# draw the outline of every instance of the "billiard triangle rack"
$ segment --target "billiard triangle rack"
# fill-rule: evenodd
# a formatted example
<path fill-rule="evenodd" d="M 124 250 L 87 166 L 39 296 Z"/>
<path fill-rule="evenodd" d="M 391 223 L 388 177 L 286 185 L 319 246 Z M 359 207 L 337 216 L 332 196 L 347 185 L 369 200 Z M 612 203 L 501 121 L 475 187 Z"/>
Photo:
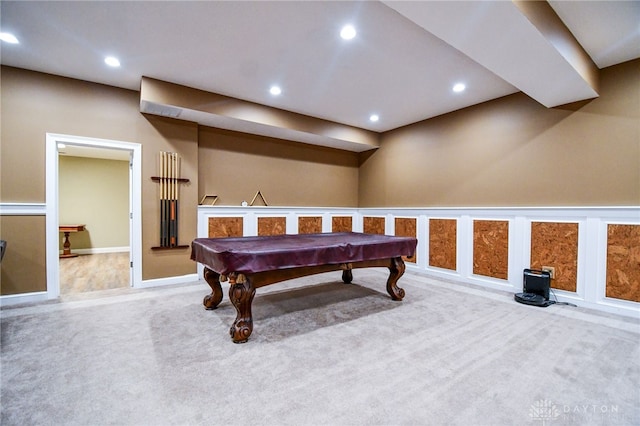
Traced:
<path fill-rule="evenodd" d="M 179 183 L 188 183 L 190 179 L 180 178 L 180 158 L 176 152 L 170 152 L 160 151 L 157 165 L 158 167 L 158 176 L 152 176 L 151 179 L 159 183 L 160 217 L 160 227 L 159 231 L 160 239 L 160 245 L 152 247 L 152 250 L 177 249 L 189 248 L 189 245 L 181 245 L 178 243 L 179 187 Z"/>
<path fill-rule="evenodd" d="M 268 204 L 266 200 L 260 190 L 258 190 L 254 196 L 252 200 L 249 204 L 249 206 L 253 206 L 255 202 L 258 197 L 259 196 L 264 204 L 264 206 L 268 206 Z"/>

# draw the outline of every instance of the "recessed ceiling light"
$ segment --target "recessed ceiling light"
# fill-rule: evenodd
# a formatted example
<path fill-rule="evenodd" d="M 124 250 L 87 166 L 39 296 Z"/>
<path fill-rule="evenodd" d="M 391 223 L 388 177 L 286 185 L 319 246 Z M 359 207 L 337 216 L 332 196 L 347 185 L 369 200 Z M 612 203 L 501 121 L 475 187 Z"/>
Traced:
<path fill-rule="evenodd" d="M 369 118 L 370 121 L 373 122 L 377 122 L 379 120 L 379 116 L 376 114 L 372 114 Z"/>
<path fill-rule="evenodd" d="M 13 34 L 4 32 L 0 32 L 0 40 L 12 44 L 18 44 L 19 42 L 18 40 Z"/>
<path fill-rule="evenodd" d="M 345 25 L 341 30 L 340 35 L 343 39 L 348 40 L 352 39 L 356 36 L 356 32 L 355 28 L 351 25 Z"/>
<path fill-rule="evenodd" d="M 270 88 L 270 93 L 275 96 L 280 95 L 282 92 L 281 88 L 279 86 L 275 86 L 275 85 Z"/>
<path fill-rule="evenodd" d="M 109 56 L 104 59 L 104 62 L 108 65 L 112 67 L 118 67 L 120 66 L 120 62 L 117 58 L 110 56 Z"/>
<path fill-rule="evenodd" d="M 464 91 L 466 87 L 465 84 L 461 83 L 458 83 L 453 86 L 453 91 L 457 93 Z"/>

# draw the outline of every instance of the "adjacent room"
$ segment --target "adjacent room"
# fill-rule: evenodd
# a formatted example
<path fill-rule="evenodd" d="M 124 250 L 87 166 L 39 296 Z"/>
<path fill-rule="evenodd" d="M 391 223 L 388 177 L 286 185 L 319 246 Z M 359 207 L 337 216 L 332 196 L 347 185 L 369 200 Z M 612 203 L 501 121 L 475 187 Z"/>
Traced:
<path fill-rule="evenodd" d="M 309 1 L 93 2 L 4 1 L 0 2 L 0 326 L 0 422 L 4 425 L 190 425 L 194 424 L 295 425 L 640 425 L 640 25 L 640 1 Z"/>

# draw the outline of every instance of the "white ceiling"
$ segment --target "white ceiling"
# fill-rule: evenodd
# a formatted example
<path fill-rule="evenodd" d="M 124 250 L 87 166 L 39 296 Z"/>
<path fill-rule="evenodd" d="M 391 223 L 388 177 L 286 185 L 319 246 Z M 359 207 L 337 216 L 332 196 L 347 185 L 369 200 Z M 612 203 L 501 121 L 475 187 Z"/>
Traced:
<path fill-rule="evenodd" d="M 196 2 L 98 1 L 1 1 L 1 31 L 14 33 L 20 41 L 19 45 L 1 44 L 1 64 L 132 89 L 139 90 L 142 75 L 257 103 L 378 132 L 382 132 L 516 92 L 521 90 L 548 107 L 572 99 L 594 97 L 577 86 L 560 95 L 566 86 L 551 88 L 548 76 L 565 74 L 574 80 L 576 74 L 509 1 L 448 2 L 349 1 L 206 1 Z M 554 1 L 549 2 L 599 68 L 605 67 L 640 57 L 640 1 Z M 351 22 L 359 32 L 354 40 L 344 41 L 338 36 L 341 26 Z M 102 62 L 107 54 L 119 57 L 122 67 L 113 70 Z M 465 82 L 467 91 L 455 95 L 451 89 L 455 82 Z M 268 90 L 273 83 L 282 86 L 283 94 L 272 98 Z M 381 121 L 371 124 L 367 118 L 375 112 Z"/>
<path fill-rule="evenodd" d="M 548 2 L 558 15 L 589 54 L 591 58 L 600 69 L 640 57 L 640 2 L 636 0 L 630 1 L 580 1 L 552 0 Z"/>

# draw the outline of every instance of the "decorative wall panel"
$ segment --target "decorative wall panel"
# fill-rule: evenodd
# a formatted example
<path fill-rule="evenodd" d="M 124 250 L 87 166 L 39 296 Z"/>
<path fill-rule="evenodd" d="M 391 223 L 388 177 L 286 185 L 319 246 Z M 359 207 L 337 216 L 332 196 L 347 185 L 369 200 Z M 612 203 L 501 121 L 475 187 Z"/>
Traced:
<path fill-rule="evenodd" d="M 301 234 L 322 233 L 322 216 L 316 217 L 310 217 L 298 217 L 298 233 Z"/>
<path fill-rule="evenodd" d="M 5 255 L 0 266 L 0 291 L 2 295 L 9 295 L 27 292 L 41 292 L 47 290 L 47 282 L 46 269 L 40 266 L 46 265 L 46 247 L 44 243 L 44 238 L 46 234 L 46 219 L 45 215 L 24 216 L 16 215 L 9 216 L 1 215 L 0 220 L 0 234 L 7 243 Z"/>
<path fill-rule="evenodd" d="M 395 235 L 398 236 L 417 237 L 417 218 L 395 218 Z M 407 256 L 403 256 L 403 259 L 408 262 L 417 263 L 417 253 L 414 253 L 414 255 L 409 257 Z"/>
<path fill-rule="evenodd" d="M 572 292 L 576 291 L 577 284 L 578 242 L 578 223 L 531 222 L 531 247 L 530 268 L 535 269 L 540 269 L 544 266 L 555 267 L 555 278 L 551 280 L 551 287 Z"/>
<path fill-rule="evenodd" d="M 613 298 L 627 300 L 636 302 L 640 302 L 640 225 L 609 224 L 607 228 L 607 251 L 606 274 L 606 296 Z"/>
<path fill-rule="evenodd" d="M 286 217 L 259 217 L 257 221 L 258 225 L 258 236 L 262 236 L 283 235 L 286 233 Z"/>
<path fill-rule="evenodd" d="M 352 216 L 333 216 L 332 219 L 332 232 L 352 232 Z"/>
<path fill-rule="evenodd" d="M 457 220 L 453 219 L 429 219 L 429 265 L 436 267 L 453 270 L 457 270 Z"/>
<path fill-rule="evenodd" d="M 385 217 L 363 217 L 363 233 L 385 235 Z"/>
<path fill-rule="evenodd" d="M 473 220 L 473 273 L 479 275 L 508 280 L 508 253 L 509 221 Z"/>
<path fill-rule="evenodd" d="M 208 237 L 211 238 L 234 237 L 239 237 L 243 236 L 243 217 L 210 217 L 208 223 L 209 223 L 208 230 Z"/>

